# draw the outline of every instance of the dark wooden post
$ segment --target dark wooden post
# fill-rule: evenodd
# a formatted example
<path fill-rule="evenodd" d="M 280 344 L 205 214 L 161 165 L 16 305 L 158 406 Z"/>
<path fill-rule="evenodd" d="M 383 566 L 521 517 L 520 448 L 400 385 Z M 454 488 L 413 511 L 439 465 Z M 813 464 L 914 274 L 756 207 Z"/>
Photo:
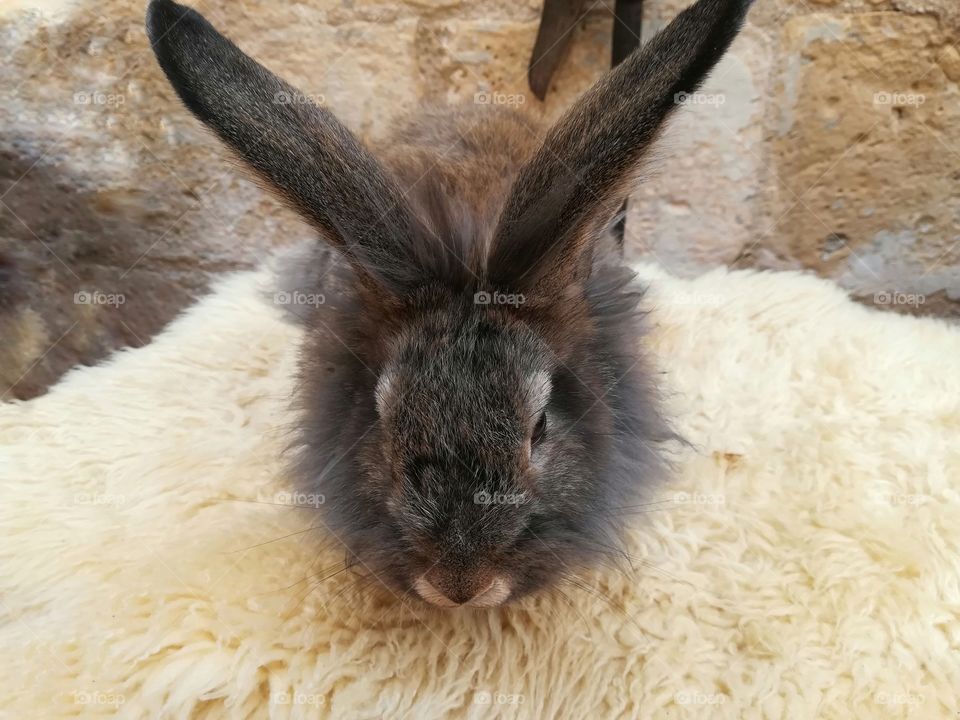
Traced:
<path fill-rule="evenodd" d="M 583 17 L 586 0 L 544 0 L 540 24 L 528 71 L 529 87 L 540 100 L 544 99 L 548 91 L 550 82 L 568 47 L 576 24 Z M 611 65 L 617 65 L 639 46 L 642 23 L 642 0 L 615 0 Z M 622 216 L 617 222 L 613 230 L 617 245 L 622 255 L 627 205 L 625 200 L 620 212 Z"/>
<path fill-rule="evenodd" d="M 642 0 L 616 0 L 615 7 L 612 46 L 612 66 L 616 66 L 640 45 L 640 40 L 642 25 Z M 627 202 L 626 199 L 621 208 L 621 217 L 617 222 L 613 230 L 615 239 L 622 256 L 624 249 L 624 236 L 626 220 Z"/>

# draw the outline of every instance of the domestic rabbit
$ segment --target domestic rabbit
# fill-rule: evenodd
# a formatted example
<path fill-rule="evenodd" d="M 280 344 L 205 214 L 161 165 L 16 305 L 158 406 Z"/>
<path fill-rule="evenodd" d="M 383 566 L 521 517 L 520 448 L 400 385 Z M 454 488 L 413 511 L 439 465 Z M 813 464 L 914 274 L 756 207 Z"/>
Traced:
<path fill-rule="evenodd" d="M 442 607 L 493 607 L 522 598 L 617 552 L 625 514 L 664 473 L 662 444 L 675 437 L 661 409 L 656 378 L 644 356 L 642 290 L 627 267 L 606 250 L 610 223 L 642 170 L 649 149 L 684 94 L 694 92 L 728 47 L 741 26 L 751 0 L 699 0 L 591 88 L 545 133 L 533 117 L 492 105 L 424 111 L 371 151 L 332 115 L 243 53 L 196 12 L 168 0 L 153 0 L 148 9 L 147 29 L 159 63 L 187 108 L 214 131 L 260 180 L 313 225 L 322 241 L 304 275 L 319 298 L 302 317 L 306 325 L 296 402 L 300 413 L 295 474 L 300 490 L 325 497 L 317 518 L 346 547 L 350 557 L 393 592 Z"/>

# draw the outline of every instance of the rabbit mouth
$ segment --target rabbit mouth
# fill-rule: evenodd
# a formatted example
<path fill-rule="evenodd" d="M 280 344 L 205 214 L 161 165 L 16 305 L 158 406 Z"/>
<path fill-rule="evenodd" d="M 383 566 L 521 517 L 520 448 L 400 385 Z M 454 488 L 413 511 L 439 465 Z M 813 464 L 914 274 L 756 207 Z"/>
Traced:
<path fill-rule="evenodd" d="M 418 577 L 414 583 L 414 588 L 417 594 L 426 602 L 437 607 L 444 608 L 469 607 L 476 608 L 491 608 L 500 606 L 508 600 L 511 594 L 510 582 L 505 576 L 499 575 L 495 576 L 476 593 L 465 593 L 461 591 L 443 592 L 436 587 L 425 574 Z"/>

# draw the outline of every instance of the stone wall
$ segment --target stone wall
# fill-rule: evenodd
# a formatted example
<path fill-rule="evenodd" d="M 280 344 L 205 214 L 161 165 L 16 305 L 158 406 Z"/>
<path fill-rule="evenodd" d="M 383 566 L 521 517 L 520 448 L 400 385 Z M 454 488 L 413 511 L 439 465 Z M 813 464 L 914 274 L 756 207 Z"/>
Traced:
<path fill-rule="evenodd" d="M 954 0 L 822 0 L 814 3 L 758 0 L 745 31 L 702 91 L 690 98 L 664 137 L 644 183 L 631 202 L 627 226 L 628 257 L 656 259 L 675 273 L 693 275 L 717 265 L 808 269 L 834 279 L 858 297 L 896 311 L 958 315 L 960 294 L 960 142 L 956 122 L 960 113 L 960 8 Z M 180 107 L 152 57 L 142 29 L 145 2 L 121 0 L 0 0 L 0 245 L 0 391 L 5 398 L 34 396 L 76 362 L 93 363 L 114 348 L 144 343 L 222 272 L 250 266 L 272 248 L 310 237 L 303 224 L 237 170 L 209 134 Z M 425 102 L 511 102 L 553 119 L 609 66 L 612 0 L 597 1 L 577 26 L 571 48 L 543 104 L 526 89 L 526 66 L 536 32 L 539 0 L 247 0 L 192 3 L 247 51 L 328 106 L 361 136 L 377 138 L 389 129 L 392 118 Z M 646 0 L 644 37 L 661 27 L 685 4 L 684 0 Z"/>

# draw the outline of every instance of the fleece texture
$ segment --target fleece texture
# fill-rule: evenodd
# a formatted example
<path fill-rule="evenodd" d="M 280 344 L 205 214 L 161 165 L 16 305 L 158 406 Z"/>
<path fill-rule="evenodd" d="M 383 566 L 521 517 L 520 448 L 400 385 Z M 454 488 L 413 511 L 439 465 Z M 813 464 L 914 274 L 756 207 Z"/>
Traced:
<path fill-rule="evenodd" d="M 627 542 L 630 560 L 585 574 L 581 583 L 500 611 L 436 611 L 407 605 L 341 569 L 345 554 L 309 506 L 324 500 L 296 495 L 285 474 L 283 455 L 294 419 L 289 410 L 298 333 L 266 294 L 268 271 L 231 276 L 148 345 L 70 373 L 43 398 L 0 406 L 0 717 L 7 718 L 532 718 L 956 718 L 960 708 L 960 330 L 941 321 L 883 314 L 855 304 L 829 282 L 797 274 L 716 271 L 689 282 L 643 266 L 654 331 L 647 342 L 662 373 L 669 411 L 691 446 L 674 450 L 675 472 L 650 505 L 638 509 Z"/>

